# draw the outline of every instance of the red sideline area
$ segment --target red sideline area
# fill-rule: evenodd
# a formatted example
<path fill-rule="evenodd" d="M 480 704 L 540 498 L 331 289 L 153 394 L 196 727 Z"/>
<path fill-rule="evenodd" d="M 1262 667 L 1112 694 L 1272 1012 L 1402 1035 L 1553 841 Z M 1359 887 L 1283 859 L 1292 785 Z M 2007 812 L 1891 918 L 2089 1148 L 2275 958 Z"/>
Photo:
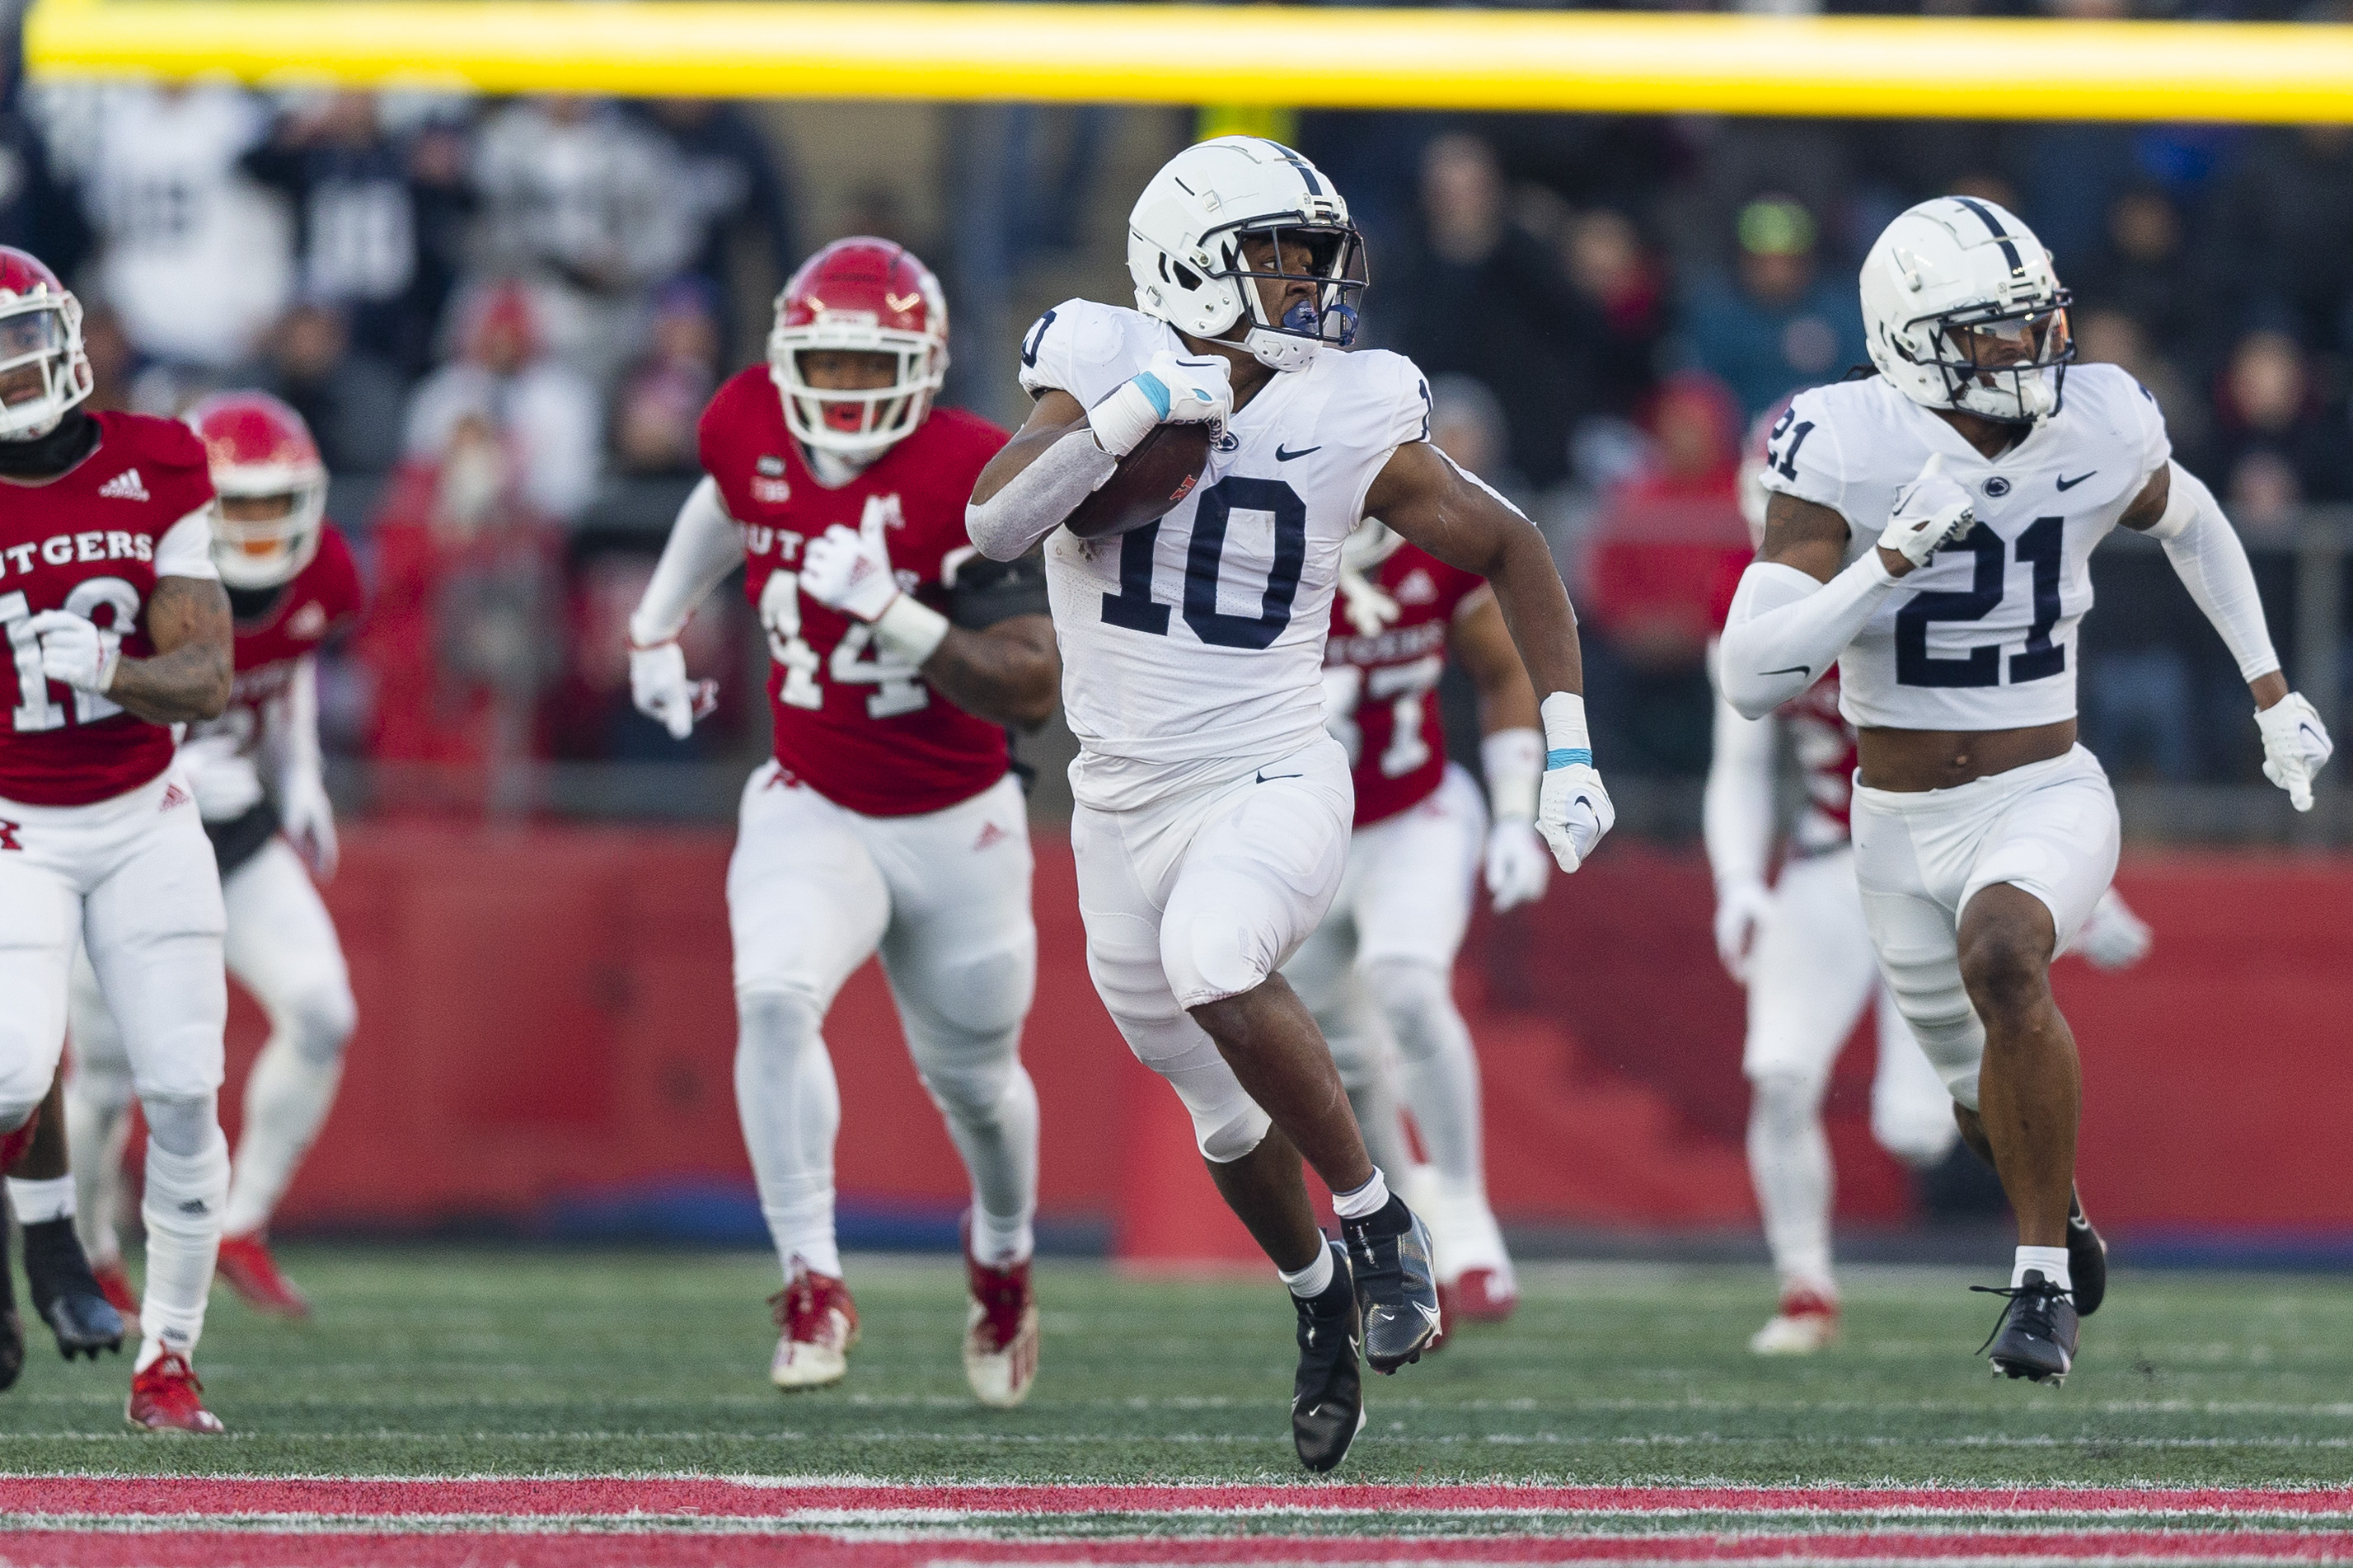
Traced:
<path fill-rule="evenodd" d="M 341 1100 L 280 1219 L 286 1226 L 415 1226 L 501 1215 L 526 1223 L 555 1200 L 688 1180 L 748 1184 L 732 1096 L 733 1007 L 723 885 L 729 837 L 722 832 L 544 826 L 517 830 L 356 824 L 328 897 L 348 945 L 362 1017 Z M 2157 932 L 2156 954 L 2137 971 L 2109 977 L 2064 962 L 2059 986 L 2082 1045 L 2087 1085 L 2081 1161 L 2087 1201 L 2106 1226 L 2353 1232 L 2353 1188 L 2335 1167 L 2337 1108 L 2353 1102 L 2353 1061 L 2329 1026 L 2353 1011 L 2353 859 L 2189 855 L 2128 858 L 2119 883 Z M 1712 956 L 1709 879 L 1698 855 L 1620 842 L 1528 911 L 1480 919 L 1459 984 L 1485 1064 L 1492 1188 L 1505 1222 L 1632 1226 L 1743 1224 L 1754 1215 L 1741 1158 L 1740 998 Z M 1049 833 L 1039 842 L 1039 993 L 1024 1047 L 1044 1107 L 1043 1206 L 1049 1216 L 1120 1217 L 1122 1252 L 1145 1258 L 1255 1256 L 1214 1199 L 1173 1096 L 1130 1058 L 1088 983 L 1070 850 Z M 907 1059 L 879 973 L 871 964 L 844 990 L 826 1029 L 844 1092 L 839 1184 L 847 1200 L 945 1208 L 962 1201 L 961 1170 Z M 1830 1103 L 1843 1212 L 1851 1218 L 1898 1218 L 1910 1202 L 1903 1173 L 1867 1137 L 1868 1050 L 1847 1051 Z M 258 1010 L 240 997 L 232 1026 L 235 1072 L 264 1033 Z M 2266 1150 L 2266 1181 L 2240 1180 L 2244 1150 Z"/>

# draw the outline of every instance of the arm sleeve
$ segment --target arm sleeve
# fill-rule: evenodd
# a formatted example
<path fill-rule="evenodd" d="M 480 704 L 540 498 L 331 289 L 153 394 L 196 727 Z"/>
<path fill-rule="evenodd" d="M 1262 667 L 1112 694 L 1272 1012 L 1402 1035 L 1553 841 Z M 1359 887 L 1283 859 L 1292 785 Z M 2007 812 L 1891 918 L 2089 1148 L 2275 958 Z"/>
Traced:
<path fill-rule="evenodd" d="M 304 655 L 296 661 L 293 674 L 282 697 L 264 712 L 269 731 L 268 748 L 280 778 L 317 777 L 323 772 L 319 732 L 319 705 L 316 655 Z"/>
<path fill-rule="evenodd" d="M 1082 423 L 1048 447 L 986 502 L 968 502 L 966 512 L 967 535 L 982 554 L 994 562 L 1009 562 L 1024 555 L 1072 512 L 1084 499 L 1110 478 L 1118 461 L 1098 445 L 1092 429 Z"/>
<path fill-rule="evenodd" d="M 1703 796 L 1703 837 L 1715 883 L 1719 889 L 1740 883 L 1765 881 L 1772 836 L 1773 799 L 1774 721 L 1771 718 L 1750 719 L 1738 712 L 1718 689 L 1715 696 L 1712 757 Z M 1721 648 L 1710 650 L 1712 662 L 1721 658 Z"/>
<path fill-rule="evenodd" d="M 674 639 L 696 605 L 744 560 L 740 535 L 720 500 L 715 481 L 707 476 L 693 489 L 683 505 L 639 604 L 630 616 L 628 631 L 633 644 L 649 647 Z"/>
<path fill-rule="evenodd" d="M 176 521 L 156 543 L 153 565 L 156 575 L 209 580 L 219 579 L 210 552 L 214 536 L 213 519 L 218 503 L 209 500 Z"/>
<path fill-rule="evenodd" d="M 2175 571 L 2189 595 L 2222 638 L 2248 682 L 2283 668 L 2270 637 L 2255 579 L 2242 542 L 2205 483 L 2175 462 L 2170 467 L 2170 497 L 2165 515 L 2147 531 L 2160 542 Z"/>
<path fill-rule="evenodd" d="M 1826 584 L 1784 563 L 1753 563 L 1743 574 L 1728 618 L 1718 656 L 1718 689 L 1738 713 L 1755 721 L 1806 689 L 1864 626 L 1895 583 L 1873 550 L 1869 550 Z"/>
<path fill-rule="evenodd" d="M 1033 552 L 1006 563 L 973 556 L 957 563 L 948 583 L 951 621 L 960 628 L 977 631 L 1014 616 L 1050 614 L 1042 557 Z"/>

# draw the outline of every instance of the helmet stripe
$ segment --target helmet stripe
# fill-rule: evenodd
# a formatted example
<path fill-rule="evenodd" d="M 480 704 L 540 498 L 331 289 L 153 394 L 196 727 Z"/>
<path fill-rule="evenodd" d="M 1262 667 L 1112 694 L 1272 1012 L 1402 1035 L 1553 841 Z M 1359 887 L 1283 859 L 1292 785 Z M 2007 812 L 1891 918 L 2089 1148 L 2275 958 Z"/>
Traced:
<path fill-rule="evenodd" d="M 2012 240 L 2007 236 L 2006 231 L 1989 209 L 1978 201 L 1965 196 L 1955 196 L 1954 200 L 1978 216 L 1987 226 L 1990 235 L 1999 244 L 2013 273 L 2023 271 L 2022 260 Z"/>
<path fill-rule="evenodd" d="M 1273 148 L 1302 174 L 1311 195 L 1324 195 L 1324 189 L 1314 167 L 1294 151 L 1281 143 L 1269 139 L 1268 144 Z"/>

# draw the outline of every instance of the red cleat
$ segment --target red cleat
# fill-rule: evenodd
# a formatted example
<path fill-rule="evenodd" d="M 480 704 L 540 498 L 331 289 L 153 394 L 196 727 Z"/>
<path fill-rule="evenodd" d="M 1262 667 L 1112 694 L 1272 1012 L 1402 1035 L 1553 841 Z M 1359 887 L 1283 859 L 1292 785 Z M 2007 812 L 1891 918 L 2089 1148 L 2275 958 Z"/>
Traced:
<path fill-rule="evenodd" d="M 1836 1340 L 1840 1327 L 1840 1307 L 1834 1294 L 1799 1285 L 1784 1288 L 1776 1314 L 1749 1339 L 1749 1348 L 1754 1353 L 1768 1355 L 1808 1354 L 1822 1350 Z"/>
<path fill-rule="evenodd" d="M 795 1270 L 786 1289 L 768 1300 L 780 1337 L 771 1367 L 771 1382 L 781 1390 L 821 1386 L 839 1381 L 847 1374 L 847 1353 L 859 1341 L 859 1321 L 855 1305 L 843 1279 L 809 1271 L 795 1258 Z"/>
<path fill-rule="evenodd" d="M 1039 1316 L 1032 1289 L 1029 1261 L 999 1267 L 982 1264 L 970 1254 L 970 1223 L 967 1215 L 965 1235 L 968 1289 L 972 1299 L 963 1346 L 963 1362 L 970 1386 L 980 1402 L 997 1408 L 1013 1408 L 1025 1401 L 1039 1364 Z"/>
<path fill-rule="evenodd" d="M 138 1300 L 122 1261 L 119 1258 L 104 1263 L 92 1263 L 91 1272 L 107 1301 L 124 1318 L 127 1325 L 135 1324 L 138 1308 Z"/>
<path fill-rule="evenodd" d="M 225 1431 L 222 1422 L 204 1406 L 201 1396 L 202 1387 L 185 1356 L 167 1351 L 148 1366 L 135 1373 L 124 1413 L 131 1426 L 142 1431 L 217 1435 Z"/>
<path fill-rule="evenodd" d="M 259 1231 L 240 1237 L 224 1237 L 220 1244 L 216 1274 L 227 1281 L 248 1306 L 266 1314 L 295 1320 L 307 1320 L 312 1311 L 307 1298 L 280 1273 Z"/>
<path fill-rule="evenodd" d="M 1463 1322 L 1493 1324 L 1507 1321 L 1515 1310 L 1518 1300 L 1515 1282 L 1507 1269 L 1475 1268 L 1468 1269 L 1454 1282 L 1452 1311 L 1459 1311 Z"/>

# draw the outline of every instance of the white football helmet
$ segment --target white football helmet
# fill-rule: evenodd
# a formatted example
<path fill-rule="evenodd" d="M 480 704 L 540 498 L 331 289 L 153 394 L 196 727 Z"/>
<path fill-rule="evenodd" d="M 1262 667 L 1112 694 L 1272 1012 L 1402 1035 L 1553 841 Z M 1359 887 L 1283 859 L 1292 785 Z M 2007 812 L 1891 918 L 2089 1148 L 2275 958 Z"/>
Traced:
<path fill-rule="evenodd" d="M 1145 187 L 1129 219 L 1128 263 L 1140 310 L 1195 337 L 1224 341 L 1237 323 L 1249 323 L 1239 344 L 1278 373 L 1303 368 L 1322 348 L 1350 346 L 1358 322 L 1355 300 L 1367 281 L 1362 240 L 1339 194 L 1311 163 L 1288 147 L 1258 136 L 1229 135 L 1195 144 L 1172 158 Z M 1314 296 L 1287 309 L 1279 321 L 1269 320 L 1256 281 L 1268 279 L 1311 283 Z M 1241 243 L 1249 237 L 1272 241 L 1272 267 L 1252 269 Z"/>
<path fill-rule="evenodd" d="M 1994 203 L 1956 195 L 1923 202 L 1896 217 L 1875 241 L 1861 270 L 1861 300 L 1872 361 L 1894 386 L 1923 407 L 1960 409 L 2000 423 L 2032 425 L 2061 407 L 2064 369 L 2075 354 L 2067 313 L 2073 296 L 2059 284 L 2046 248 L 2024 224 Z"/>

